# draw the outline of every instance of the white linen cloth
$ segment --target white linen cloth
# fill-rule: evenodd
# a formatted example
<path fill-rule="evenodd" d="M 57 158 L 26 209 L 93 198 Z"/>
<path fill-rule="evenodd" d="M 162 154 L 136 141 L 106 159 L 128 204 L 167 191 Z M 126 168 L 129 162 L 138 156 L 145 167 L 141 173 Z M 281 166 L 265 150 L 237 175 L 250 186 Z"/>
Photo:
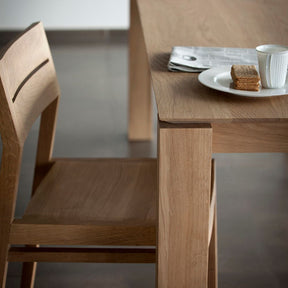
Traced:
<path fill-rule="evenodd" d="M 175 46 L 172 50 L 168 64 L 168 69 L 171 71 L 194 72 L 200 72 L 204 70 L 214 67 L 222 66 L 231 65 L 235 64 L 258 65 L 257 55 L 255 49 L 247 48 L 236 48 L 214 47 L 191 47 Z"/>

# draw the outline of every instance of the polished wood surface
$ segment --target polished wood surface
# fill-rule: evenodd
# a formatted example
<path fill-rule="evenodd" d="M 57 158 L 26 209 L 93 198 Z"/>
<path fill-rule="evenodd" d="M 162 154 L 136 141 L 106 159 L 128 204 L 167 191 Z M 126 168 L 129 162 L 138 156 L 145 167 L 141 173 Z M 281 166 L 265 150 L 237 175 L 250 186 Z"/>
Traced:
<path fill-rule="evenodd" d="M 268 121 L 288 121 L 288 97 L 273 97 L 262 99 L 249 99 L 215 91 L 200 84 L 197 78 L 199 73 L 172 73 L 167 71 L 167 65 L 172 46 L 188 46 L 233 47 L 254 48 L 258 45 L 265 43 L 282 44 L 287 45 L 287 34 L 288 20 L 287 16 L 288 4 L 287 0 L 278 0 L 271 2 L 258 1 L 226 0 L 191 1 L 183 0 L 176 1 L 166 0 L 161 1 L 145 0 L 139 0 L 138 5 L 151 72 L 152 82 L 160 120 L 174 122 L 244 122 L 255 121 L 259 122 Z"/>
<path fill-rule="evenodd" d="M 157 159 L 58 159 L 52 158 L 57 111 L 60 93 L 53 61 L 42 23 L 34 23 L 21 35 L 12 41 L 2 53 L 0 60 L 0 131 L 3 147 L 0 176 L 0 287 L 5 287 L 7 267 L 11 251 L 11 257 L 25 263 L 23 267 L 22 287 L 33 287 L 37 261 L 43 259 L 53 261 L 53 256 L 60 260 L 55 250 L 51 251 L 38 249 L 38 245 L 44 244 L 53 245 L 94 245 L 135 246 L 156 245 L 156 232 L 155 215 L 157 183 Z M 21 219 L 15 219 L 15 209 L 24 144 L 27 136 L 38 116 L 41 116 L 32 197 L 26 211 Z M 148 262 L 147 257 L 152 261 L 146 250 L 137 249 L 128 253 L 137 253 L 134 258 L 125 253 L 112 254 L 106 250 L 99 259 L 116 262 L 122 261 L 117 258 L 123 256 L 123 262 L 127 261 Z M 62 260 L 73 261 L 78 257 L 78 261 L 95 258 L 95 250 L 91 250 L 93 257 L 86 256 L 89 251 L 66 250 L 67 254 Z M 14 244 L 24 246 L 19 253 L 9 247 Z"/>

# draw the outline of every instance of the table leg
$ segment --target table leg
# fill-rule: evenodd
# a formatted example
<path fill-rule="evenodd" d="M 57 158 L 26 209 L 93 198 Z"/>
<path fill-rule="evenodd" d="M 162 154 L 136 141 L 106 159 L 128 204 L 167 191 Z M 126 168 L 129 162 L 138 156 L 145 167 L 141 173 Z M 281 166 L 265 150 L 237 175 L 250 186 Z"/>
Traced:
<path fill-rule="evenodd" d="M 129 43 L 129 105 L 128 134 L 129 140 L 150 140 L 152 137 L 152 116 L 151 85 L 149 68 L 147 56 L 145 49 L 144 37 L 141 26 L 136 0 L 130 0 L 130 20 Z"/>
<path fill-rule="evenodd" d="M 212 145 L 212 129 L 210 125 L 176 125 L 159 122 L 158 129 L 158 161 L 159 176 L 158 228 L 157 247 L 157 288 L 207 288 L 208 282 L 208 257 L 209 253 L 208 240 L 209 213 L 210 201 Z"/>
<path fill-rule="evenodd" d="M 217 239 L 217 215 L 216 208 L 215 206 L 215 210 L 213 228 L 211 240 L 209 248 L 209 256 L 208 275 L 208 288 L 218 288 L 218 258 Z"/>

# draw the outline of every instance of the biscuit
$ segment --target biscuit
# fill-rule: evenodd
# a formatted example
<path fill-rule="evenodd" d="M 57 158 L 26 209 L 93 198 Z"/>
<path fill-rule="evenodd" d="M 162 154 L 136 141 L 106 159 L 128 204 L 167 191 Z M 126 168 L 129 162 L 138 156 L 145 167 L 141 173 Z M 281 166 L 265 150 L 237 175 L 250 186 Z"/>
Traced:
<path fill-rule="evenodd" d="M 258 72 L 256 69 L 255 65 L 232 65 L 231 70 L 231 74 L 233 81 L 235 78 L 235 81 L 247 81 L 258 82 L 260 79 Z"/>
<path fill-rule="evenodd" d="M 252 84 L 240 83 L 242 84 L 235 85 L 235 84 L 233 85 L 235 89 L 240 90 L 256 91 L 260 91 L 259 90 L 260 85 L 259 84 L 255 84 L 251 85 Z"/>
<path fill-rule="evenodd" d="M 239 90 L 258 91 L 260 86 L 260 78 L 255 66 L 253 65 L 232 65 L 231 70 L 231 76 L 233 80 L 234 88 Z"/>

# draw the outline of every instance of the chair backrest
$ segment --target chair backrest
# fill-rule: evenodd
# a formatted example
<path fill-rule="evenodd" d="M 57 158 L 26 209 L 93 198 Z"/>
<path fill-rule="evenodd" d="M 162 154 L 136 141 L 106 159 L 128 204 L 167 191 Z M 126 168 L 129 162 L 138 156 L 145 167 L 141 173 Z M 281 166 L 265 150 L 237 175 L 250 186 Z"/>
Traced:
<path fill-rule="evenodd" d="M 4 138 L 7 132 L 7 128 L 13 127 L 14 131 L 10 131 L 10 135 L 16 135 L 14 140 L 23 144 L 33 123 L 51 102 L 59 96 L 59 87 L 57 82 L 55 70 L 45 32 L 41 22 L 32 25 L 28 28 L 1 53 L 0 58 L 0 101 L 1 106 L 0 113 L 0 130 Z"/>
<path fill-rule="evenodd" d="M 41 115 L 41 121 L 38 142 L 38 149 L 36 163 L 36 170 L 45 170 L 42 166 L 47 166 L 51 157 L 53 147 L 57 109 L 60 92 L 55 69 L 45 31 L 41 21 L 30 26 L 18 37 L 4 48 L 0 53 L 0 131 L 3 147 L 0 171 L 0 209 L 9 209 L 6 214 L 9 222 L 14 211 L 15 199 L 17 194 L 19 177 L 24 143 L 31 127 L 37 118 Z M 39 179 L 34 179 L 34 189 L 41 180 L 41 174 L 37 173 Z"/>

